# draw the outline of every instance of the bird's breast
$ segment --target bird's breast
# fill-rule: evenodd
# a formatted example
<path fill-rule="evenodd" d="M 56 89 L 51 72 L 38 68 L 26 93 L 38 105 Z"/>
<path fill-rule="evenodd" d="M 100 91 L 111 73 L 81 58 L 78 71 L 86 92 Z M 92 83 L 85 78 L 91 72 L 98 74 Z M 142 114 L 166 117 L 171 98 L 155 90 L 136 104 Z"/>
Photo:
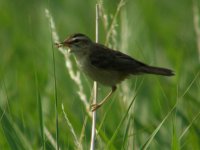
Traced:
<path fill-rule="evenodd" d="M 98 68 L 94 66 L 90 63 L 89 58 L 85 57 L 81 57 L 83 58 L 77 58 L 77 61 L 78 65 L 83 72 L 90 78 L 93 80 L 98 82 L 104 85 L 109 86 L 114 86 L 123 80 L 124 80 L 124 78 L 128 75 L 117 71 L 107 70 L 101 69 L 103 68 Z"/>

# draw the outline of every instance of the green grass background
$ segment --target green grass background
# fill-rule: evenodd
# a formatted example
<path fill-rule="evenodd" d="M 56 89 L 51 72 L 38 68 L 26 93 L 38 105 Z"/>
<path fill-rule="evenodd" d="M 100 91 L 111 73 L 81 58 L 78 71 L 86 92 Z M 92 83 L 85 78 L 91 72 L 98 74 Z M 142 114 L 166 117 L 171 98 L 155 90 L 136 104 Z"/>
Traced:
<path fill-rule="evenodd" d="M 178 0 L 174 1 L 164 0 L 127 0 L 125 5 L 121 9 L 116 21 L 114 40 L 110 40 L 112 46 L 140 60 L 152 65 L 166 67 L 173 69 L 176 75 L 170 78 L 150 75 L 130 78 L 122 84 L 129 90 L 128 95 L 123 93 L 123 87 L 119 86 L 118 90 L 107 104 L 97 111 L 97 122 L 98 126 L 102 124 L 96 143 L 97 149 L 103 149 L 110 144 L 108 149 L 138 149 L 142 148 L 158 126 L 158 131 L 149 145 L 149 149 L 200 149 L 200 121 L 199 117 L 200 107 L 200 79 L 199 75 L 200 67 L 200 59 L 197 46 L 197 38 L 194 27 L 193 12 L 194 5 L 200 9 L 200 5 L 199 1 L 185 0 Z M 85 127 L 84 137 L 82 141 L 83 149 L 89 149 L 91 129 L 91 118 L 87 115 L 86 110 L 77 93 L 78 87 L 70 77 L 68 71 L 65 66 L 65 61 L 63 55 L 53 46 L 49 22 L 45 15 L 45 7 L 49 10 L 55 22 L 57 32 L 61 40 L 73 33 L 79 32 L 84 33 L 95 40 L 95 7 L 96 1 L 66 0 L 55 1 L 51 0 L 41 1 L 36 0 L 32 1 L 22 0 L 17 1 L 1 0 L 0 5 L 0 118 L 1 125 L 0 130 L 0 149 L 20 149 L 54 149 L 46 134 L 43 142 L 42 133 L 44 124 L 56 142 L 55 87 L 54 83 L 55 79 L 57 83 L 56 90 L 57 91 L 59 132 L 58 137 L 59 145 L 61 149 L 76 149 L 73 136 L 69 127 L 65 119 L 60 105 L 64 104 L 66 114 L 73 127 L 78 138 L 80 137 L 85 118 L 88 118 Z M 103 6 L 108 18 L 109 26 L 116 10 L 119 0 L 103 0 Z M 85 93 L 89 100 L 93 83 L 81 74 Z M 104 44 L 107 31 L 104 30 L 102 21 L 100 21 L 99 42 Z M 98 99 L 101 100 L 110 89 L 100 85 Z M 129 105 L 136 93 L 137 95 L 133 105 L 128 114 L 126 114 Z M 78 69 L 72 55 L 70 58 L 73 63 L 74 70 Z M 168 117 L 167 114 L 177 102 L 176 108 Z M 124 118 L 118 132 L 117 128 L 124 116 Z M 109 142 L 114 133 L 116 136 L 113 141 Z M 158 125 L 164 120 L 165 121 L 160 128 Z M 55 53 L 55 61 L 53 61 L 53 50 Z M 142 81 L 142 83 L 137 93 L 136 90 Z M 122 100 L 123 96 L 127 96 L 126 101 Z M 40 101 L 41 102 L 42 114 L 40 110 Z M 197 17 L 200 19 L 200 11 Z M 54 64 L 56 76 L 54 74 Z"/>

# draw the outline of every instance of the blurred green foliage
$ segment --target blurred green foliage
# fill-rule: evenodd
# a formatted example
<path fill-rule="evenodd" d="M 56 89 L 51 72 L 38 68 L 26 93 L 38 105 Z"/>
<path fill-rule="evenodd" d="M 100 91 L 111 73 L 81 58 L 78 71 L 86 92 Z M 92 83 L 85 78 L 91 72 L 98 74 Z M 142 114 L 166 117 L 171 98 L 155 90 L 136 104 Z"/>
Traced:
<path fill-rule="evenodd" d="M 33 149 L 38 149 L 42 147 L 42 142 L 40 130 L 39 110 L 37 99 L 37 93 L 40 93 L 42 104 L 44 124 L 55 139 L 56 130 L 55 123 L 55 106 L 53 63 L 53 51 L 55 51 L 55 60 L 58 101 L 59 127 L 59 144 L 62 149 L 75 149 L 73 137 L 64 118 L 61 107 L 62 102 L 64 104 L 66 113 L 78 137 L 80 136 L 84 120 L 87 116 L 85 107 L 80 100 L 77 94 L 78 87 L 71 79 L 65 66 L 64 58 L 54 46 L 51 35 L 51 31 L 48 19 L 45 16 L 45 9 L 48 8 L 56 24 L 57 33 L 62 41 L 65 37 L 76 32 L 82 32 L 94 39 L 95 35 L 95 6 L 96 2 L 91 0 L 81 1 L 69 0 L 52 1 L 54 0 L 42 1 L 31 1 L 21 0 L 17 1 L 1 0 L 0 5 L 0 104 L 1 108 L 0 149 L 18 149 L 22 148 L 18 140 L 25 144 L 24 149 L 30 146 Z M 183 0 L 170 1 L 166 0 L 127 0 L 117 18 L 115 30 L 116 32 L 115 36 L 116 42 L 111 43 L 117 48 L 131 55 L 136 58 L 149 64 L 171 68 L 175 71 L 175 76 L 171 78 L 166 78 L 155 76 L 146 76 L 134 78 L 130 78 L 126 83 L 134 94 L 135 87 L 144 79 L 143 83 L 137 95 L 134 106 L 120 130 L 113 144 L 113 149 L 129 149 L 133 148 L 137 149 L 144 145 L 151 134 L 173 106 L 178 101 L 177 108 L 163 126 L 155 137 L 150 146 L 151 149 L 200 149 L 200 121 L 198 117 L 194 120 L 195 116 L 198 115 L 200 106 L 200 82 L 199 74 L 200 68 L 199 61 L 200 49 L 198 52 L 197 43 L 197 36 L 194 29 L 193 13 L 194 5 L 200 9 L 200 5 L 199 1 Z M 102 134 L 97 139 L 97 145 L 100 149 L 108 144 L 105 139 L 111 138 L 133 97 L 130 96 L 127 101 L 122 101 L 122 87 L 120 87 L 111 101 L 98 111 L 98 125 L 105 118 L 101 130 Z M 103 6 L 108 18 L 109 26 L 116 10 L 119 0 L 103 0 Z M 84 149 L 89 149 L 91 120 L 89 118 L 86 124 L 85 135 L 82 142 Z M 89 100 L 92 87 L 92 82 L 87 80 L 82 73 L 81 76 L 83 80 L 85 92 Z M 104 30 L 102 20 L 100 23 L 100 42 L 104 43 L 107 32 Z M 105 88 L 100 85 L 99 90 L 99 101 L 108 92 L 109 88 Z M 46 149 L 54 149 L 48 140 L 46 140 Z M 188 126 L 191 126 L 181 139 L 178 139 Z M 75 69 L 77 69 L 74 59 L 71 57 Z M 127 45 L 125 49 L 120 49 L 124 44 Z M 200 19 L 200 13 L 197 17 Z"/>

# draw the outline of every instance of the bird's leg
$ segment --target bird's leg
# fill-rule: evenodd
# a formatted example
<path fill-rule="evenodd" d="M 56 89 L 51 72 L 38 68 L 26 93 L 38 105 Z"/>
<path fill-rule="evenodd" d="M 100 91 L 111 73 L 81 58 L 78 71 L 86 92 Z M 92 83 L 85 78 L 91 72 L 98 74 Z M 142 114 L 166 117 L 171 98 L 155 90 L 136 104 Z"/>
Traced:
<path fill-rule="evenodd" d="M 113 86 L 111 91 L 109 93 L 100 103 L 94 104 L 91 105 L 91 110 L 94 111 L 101 107 L 110 97 L 116 90 L 118 88 L 115 86 Z"/>

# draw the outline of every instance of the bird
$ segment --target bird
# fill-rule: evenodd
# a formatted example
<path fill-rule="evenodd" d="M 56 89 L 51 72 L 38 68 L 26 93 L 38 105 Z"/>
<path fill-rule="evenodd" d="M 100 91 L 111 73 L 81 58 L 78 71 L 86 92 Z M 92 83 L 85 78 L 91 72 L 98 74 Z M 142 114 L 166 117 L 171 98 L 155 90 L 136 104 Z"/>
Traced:
<path fill-rule="evenodd" d="M 103 105 L 111 96 L 117 89 L 117 85 L 127 78 L 132 75 L 136 75 L 149 74 L 165 76 L 173 76 L 174 72 L 170 69 L 158 67 L 151 66 L 144 63 L 140 61 L 135 59 L 132 57 L 117 50 L 114 50 L 105 46 L 105 45 L 92 41 L 89 37 L 84 34 L 80 33 L 75 33 L 66 38 L 63 42 L 55 43 L 58 47 L 65 47 L 69 48 L 70 53 L 74 54 L 75 58 L 80 69 L 82 71 L 90 78 L 94 81 L 101 84 L 106 86 L 111 87 L 111 91 L 108 94 L 103 100 L 98 103 L 91 105 L 91 111 L 95 111 Z"/>

